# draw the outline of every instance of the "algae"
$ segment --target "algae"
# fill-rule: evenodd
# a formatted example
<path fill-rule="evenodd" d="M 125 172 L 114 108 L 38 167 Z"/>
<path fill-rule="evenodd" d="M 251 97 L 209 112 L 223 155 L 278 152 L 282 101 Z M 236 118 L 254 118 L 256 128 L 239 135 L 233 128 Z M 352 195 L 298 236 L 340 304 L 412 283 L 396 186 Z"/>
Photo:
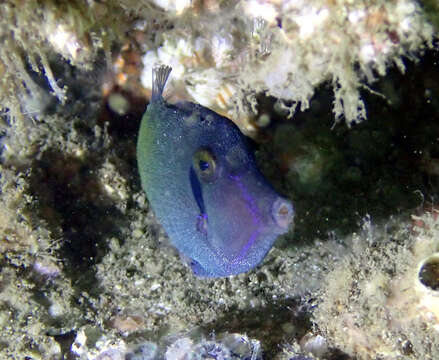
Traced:
<path fill-rule="evenodd" d="M 203 339 L 214 342 L 215 334 L 238 333 L 260 343 L 263 357 L 281 359 L 310 356 L 333 359 L 386 355 L 419 359 L 436 353 L 438 344 L 434 319 L 413 318 L 411 323 L 400 323 L 400 310 L 418 302 L 399 303 L 398 279 L 413 274 L 424 255 L 437 250 L 437 223 L 434 210 L 438 183 L 438 77 L 436 50 L 428 50 L 419 61 L 404 60 L 404 75 L 395 67 L 386 68 L 387 75 L 360 91 L 369 120 L 348 129 L 342 122 L 333 127 L 331 83 L 313 86 L 308 110 L 297 112 L 291 121 L 284 110 L 295 105 L 269 96 L 263 91 L 242 87 L 249 104 L 271 120 L 252 123 L 259 165 L 277 189 L 294 201 L 298 214 L 295 231 L 281 238 L 262 264 L 252 272 L 227 279 L 205 280 L 194 277 L 181 261 L 152 214 L 140 186 L 135 161 L 135 141 L 140 118 L 146 107 L 148 90 L 139 88 L 141 54 L 162 44 L 183 26 L 189 21 L 187 12 L 182 18 L 149 2 L 41 2 L 40 8 L 9 0 L 2 10 L 2 47 L 0 58 L 2 123 L 1 127 L 0 212 L 0 358 L 61 359 L 124 356 L 148 341 L 167 351 L 179 338 L 195 344 Z M 86 53 L 74 55 L 73 48 L 56 46 L 46 27 L 61 30 L 54 25 L 64 25 L 59 34 L 76 38 Z M 125 106 L 114 106 L 110 94 L 122 96 Z M 391 315 L 391 321 L 370 321 L 379 315 Z M 267 29 L 256 34 L 264 43 Z M 347 337 L 343 330 L 347 323 L 352 330 Z M 218 6 L 230 9 L 230 2 L 220 2 Z M 420 230 L 410 232 L 414 221 Z M 268 54 L 260 53 L 258 62 Z M 177 87 L 175 93 L 186 93 Z M 409 218 L 416 212 L 420 218 Z"/>

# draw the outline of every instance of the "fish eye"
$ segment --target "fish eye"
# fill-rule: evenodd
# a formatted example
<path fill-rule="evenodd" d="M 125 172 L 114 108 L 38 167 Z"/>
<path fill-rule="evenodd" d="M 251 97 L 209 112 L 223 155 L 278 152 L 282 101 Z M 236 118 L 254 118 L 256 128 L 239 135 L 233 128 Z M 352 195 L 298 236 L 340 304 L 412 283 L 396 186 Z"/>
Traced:
<path fill-rule="evenodd" d="M 193 166 L 197 174 L 200 179 L 207 182 L 213 182 L 216 178 L 217 172 L 216 161 L 214 156 L 210 149 L 203 148 L 196 151 L 193 157 Z"/>
<path fill-rule="evenodd" d="M 209 169 L 209 163 L 203 160 L 200 160 L 199 163 L 199 167 L 201 171 L 205 171 Z"/>

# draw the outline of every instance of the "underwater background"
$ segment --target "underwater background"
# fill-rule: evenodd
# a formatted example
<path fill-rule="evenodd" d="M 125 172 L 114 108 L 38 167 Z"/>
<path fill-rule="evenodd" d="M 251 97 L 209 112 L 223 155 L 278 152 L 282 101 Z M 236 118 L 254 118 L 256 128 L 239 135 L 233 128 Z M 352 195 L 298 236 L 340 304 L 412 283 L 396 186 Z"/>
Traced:
<path fill-rule="evenodd" d="M 319 0 L 303 1 L 187 1 L 183 0 L 119 1 L 6 1 L 0 7 L 0 359 L 365 359 L 433 359 L 439 357 L 439 231 L 437 200 L 439 168 L 439 75 L 437 44 L 438 8 L 437 1 L 375 0 L 364 2 Z M 173 246 L 154 215 L 140 183 L 136 157 L 136 143 L 141 119 L 151 98 L 151 68 L 159 62 L 174 68 L 163 97 L 169 102 L 192 101 L 228 117 L 247 135 L 259 168 L 277 192 L 294 203 L 294 227 L 279 238 L 261 264 L 249 272 L 216 280 L 196 277 Z"/>

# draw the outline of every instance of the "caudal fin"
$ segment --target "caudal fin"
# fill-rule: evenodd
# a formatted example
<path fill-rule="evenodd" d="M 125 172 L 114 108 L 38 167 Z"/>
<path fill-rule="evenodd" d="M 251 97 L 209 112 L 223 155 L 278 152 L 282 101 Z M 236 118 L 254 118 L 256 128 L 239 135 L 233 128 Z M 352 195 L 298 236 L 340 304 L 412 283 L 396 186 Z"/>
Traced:
<path fill-rule="evenodd" d="M 152 73 L 152 91 L 151 102 L 155 102 L 161 99 L 165 85 L 172 69 L 170 66 L 164 65 L 154 66 Z"/>

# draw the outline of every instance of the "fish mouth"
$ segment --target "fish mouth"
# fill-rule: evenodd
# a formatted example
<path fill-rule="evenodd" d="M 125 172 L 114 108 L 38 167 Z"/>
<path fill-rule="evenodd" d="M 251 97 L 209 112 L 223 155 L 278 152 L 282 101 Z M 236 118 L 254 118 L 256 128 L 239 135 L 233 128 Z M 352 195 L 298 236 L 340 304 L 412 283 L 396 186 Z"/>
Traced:
<path fill-rule="evenodd" d="M 224 192 L 224 196 L 216 198 L 216 204 L 220 206 L 212 217 L 209 215 L 207 237 L 208 241 L 223 260 L 230 265 L 243 263 L 247 261 L 259 262 L 271 247 L 276 237 L 287 232 L 294 219 L 294 211 L 292 203 L 288 200 L 274 193 L 269 187 L 262 189 L 257 185 L 253 186 L 252 182 L 248 185 L 242 177 L 236 176 L 229 176 L 233 181 L 230 185 L 230 190 Z M 210 208 L 207 206 L 207 214 Z"/>
<path fill-rule="evenodd" d="M 287 232 L 294 219 L 294 210 L 291 202 L 285 198 L 279 197 L 274 202 L 272 206 L 272 217 L 277 226 L 280 228 L 280 233 L 284 233 Z"/>

